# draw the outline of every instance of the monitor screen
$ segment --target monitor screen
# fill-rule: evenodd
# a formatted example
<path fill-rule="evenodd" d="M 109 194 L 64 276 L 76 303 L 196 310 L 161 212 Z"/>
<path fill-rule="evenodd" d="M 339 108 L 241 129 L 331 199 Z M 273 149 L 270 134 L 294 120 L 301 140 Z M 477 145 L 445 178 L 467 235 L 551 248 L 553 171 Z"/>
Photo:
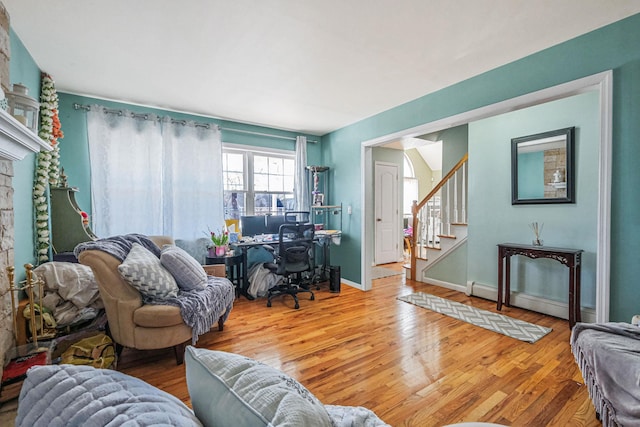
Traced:
<path fill-rule="evenodd" d="M 285 215 L 266 215 L 266 233 L 271 234 L 278 234 L 280 226 L 285 223 Z"/>
<path fill-rule="evenodd" d="M 241 232 L 243 236 L 253 236 L 267 233 L 266 221 L 265 216 L 261 215 L 257 216 L 241 216 L 240 220 L 240 224 Z"/>

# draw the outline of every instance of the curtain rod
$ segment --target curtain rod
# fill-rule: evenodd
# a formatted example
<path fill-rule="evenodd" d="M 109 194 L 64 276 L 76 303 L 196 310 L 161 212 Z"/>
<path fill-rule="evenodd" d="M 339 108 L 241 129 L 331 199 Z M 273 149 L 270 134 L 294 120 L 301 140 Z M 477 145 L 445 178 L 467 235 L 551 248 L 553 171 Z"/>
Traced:
<path fill-rule="evenodd" d="M 220 130 L 266 137 L 287 140 L 296 141 L 296 138 L 287 136 L 252 131 L 225 127 L 220 127 Z M 72 107 L 76 110 L 83 110 L 90 111 L 92 106 L 74 103 Z M 150 115 L 142 113 L 132 113 L 132 117 L 150 121 Z M 105 109 L 106 113 L 113 114 L 122 115 L 125 111 L 117 109 Z M 210 127 L 210 123 L 203 123 L 195 122 L 197 123 L 194 125 L 208 128 Z M 186 120 L 180 120 L 172 119 L 171 123 L 179 123 L 186 124 Z M 320 141 L 307 139 L 308 143 L 317 143 Z"/>

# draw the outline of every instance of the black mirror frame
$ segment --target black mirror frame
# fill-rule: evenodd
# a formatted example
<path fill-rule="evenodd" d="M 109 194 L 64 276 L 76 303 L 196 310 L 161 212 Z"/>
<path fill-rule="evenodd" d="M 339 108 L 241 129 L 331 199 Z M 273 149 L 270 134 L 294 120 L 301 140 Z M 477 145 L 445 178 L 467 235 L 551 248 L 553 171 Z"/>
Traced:
<path fill-rule="evenodd" d="M 546 132 L 522 137 L 514 138 L 511 141 L 511 175 L 512 197 L 512 205 L 527 204 L 546 204 L 569 203 L 575 203 L 575 154 L 575 126 Z M 565 134 L 566 140 L 566 197 L 556 198 L 520 199 L 518 195 L 518 144 L 531 141 L 552 137 Z"/>

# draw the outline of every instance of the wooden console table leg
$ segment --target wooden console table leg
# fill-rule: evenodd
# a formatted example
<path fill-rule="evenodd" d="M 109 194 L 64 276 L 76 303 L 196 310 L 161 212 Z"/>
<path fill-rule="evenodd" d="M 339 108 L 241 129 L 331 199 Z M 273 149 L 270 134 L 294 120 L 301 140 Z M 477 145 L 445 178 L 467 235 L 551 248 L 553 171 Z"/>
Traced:
<path fill-rule="evenodd" d="M 505 256 L 505 293 L 504 298 L 505 302 L 505 306 L 510 307 L 510 275 L 511 277 L 510 270 L 510 255 Z"/>
<path fill-rule="evenodd" d="M 499 249 L 498 262 L 498 283 L 497 306 L 497 310 L 500 311 L 502 307 L 503 289 L 503 259 Z"/>
<path fill-rule="evenodd" d="M 575 268 L 575 308 L 575 322 L 581 322 L 581 264 L 578 264 Z"/>
<path fill-rule="evenodd" d="M 576 284 L 575 275 L 575 267 L 569 267 L 569 298 L 568 302 L 569 310 L 569 327 L 572 328 L 575 324 L 576 302 L 576 295 L 575 288 Z"/>

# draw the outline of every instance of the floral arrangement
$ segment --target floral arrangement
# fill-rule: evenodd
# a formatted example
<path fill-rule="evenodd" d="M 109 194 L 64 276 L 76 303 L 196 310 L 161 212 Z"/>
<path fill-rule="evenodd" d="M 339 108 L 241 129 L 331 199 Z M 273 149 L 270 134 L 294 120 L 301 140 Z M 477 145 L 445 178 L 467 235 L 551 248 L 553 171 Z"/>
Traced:
<path fill-rule="evenodd" d="M 228 244 L 229 240 L 229 233 L 226 229 L 221 231 L 217 234 L 215 232 L 211 231 L 210 232 L 210 236 L 212 244 L 212 246 L 217 247 L 225 246 Z"/>
<path fill-rule="evenodd" d="M 49 261 L 50 238 L 49 223 L 49 210 L 47 193 L 48 185 L 58 185 L 60 176 L 59 167 L 59 151 L 58 140 L 64 137 L 61 127 L 58 114 L 58 97 L 53 79 L 47 74 L 43 72 L 41 81 L 40 112 L 40 126 L 39 137 L 53 146 L 52 152 L 40 151 L 37 156 L 33 192 L 35 219 L 36 242 L 35 244 L 37 263 Z"/>

